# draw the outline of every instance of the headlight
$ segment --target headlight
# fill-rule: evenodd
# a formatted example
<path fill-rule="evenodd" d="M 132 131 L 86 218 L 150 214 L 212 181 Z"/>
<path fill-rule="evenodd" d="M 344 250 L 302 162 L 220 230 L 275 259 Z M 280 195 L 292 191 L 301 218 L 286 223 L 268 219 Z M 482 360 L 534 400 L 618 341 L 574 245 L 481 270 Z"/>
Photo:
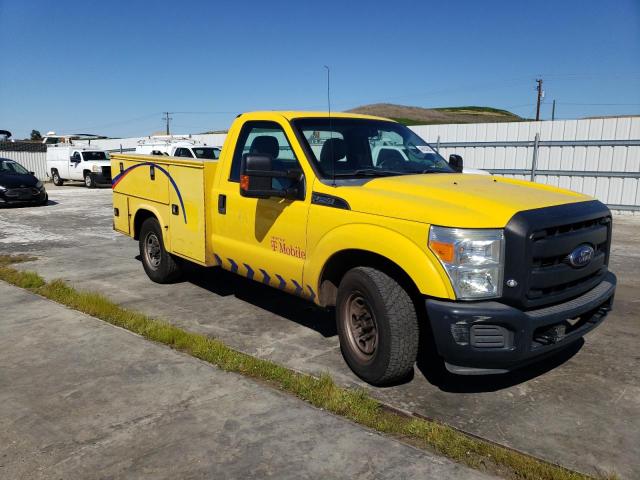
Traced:
<path fill-rule="evenodd" d="M 42 181 L 38 181 L 35 186 L 37 187 L 35 188 L 41 189 L 43 188 L 43 184 Z"/>
<path fill-rule="evenodd" d="M 445 269 L 450 279 L 457 297 L 462 300 L 499 297 L 502 293 L 502 285 L 504 270 L 504 235 L 502 229 L 458 229 L 432 226 L 429 233 L 429 247 L 436 255 Z"/>
<path fill-rule="evenodd" d="M 100 172 L 102 171 L 102 167 L 98 165 L 93 165 L 92 168 L 92 172 Z"/>

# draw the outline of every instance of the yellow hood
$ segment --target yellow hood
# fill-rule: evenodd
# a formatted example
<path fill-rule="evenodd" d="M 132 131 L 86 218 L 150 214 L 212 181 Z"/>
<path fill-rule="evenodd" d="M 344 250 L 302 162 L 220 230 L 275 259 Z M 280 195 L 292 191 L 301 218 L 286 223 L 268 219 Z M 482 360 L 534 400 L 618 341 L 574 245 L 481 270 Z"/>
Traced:
<path fill-rule="evenodd" d="M 358 187 L 339 187 L 334 193 L 349 202 L 351 210 L 438 225 L 468 228 L 500 228 L 505 226 L 513 215 L 520 211 L 591 200 L 590 196 L 550 186 L 507 178 L 482 175 L 464 174 L 421 174 L 379 178 L 375 178 Z"/>

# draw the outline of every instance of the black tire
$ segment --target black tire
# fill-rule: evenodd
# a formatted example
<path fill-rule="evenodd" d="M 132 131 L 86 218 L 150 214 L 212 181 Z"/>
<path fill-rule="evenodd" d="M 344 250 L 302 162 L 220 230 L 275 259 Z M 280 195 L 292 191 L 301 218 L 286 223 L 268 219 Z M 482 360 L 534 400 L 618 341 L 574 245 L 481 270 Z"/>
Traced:
<path fill-rule="evenodd" d="M 405 289 L 392 278 L 383 272 L 369 267 L 357 267 L 348 271 L 343 278 L 338 289 L 336 308 L 336 318 L 341 350 L 346 362 L 356 375 L 373 385 L 384 385 L 397 382 L 406 378 L 412 370 L 418 353 L 419 337 L 418 319 L 413 301 Z M 376 334 L 375 342 L 362 342 L 362 338 L 369 335 L 367 327 L 359 328 L 368 321 L 371 326 L 372 319 Z M 370 313 L 370 319 L 363 322 L 362 318 L 367 315 L 355 313 L 363 304 Z M 369 351 L 374 343 L 373 352 Z M 354 328 L 354 323 L 361 326 Z"/>
<path fill-rule="evenodd" d="M 175 258 L 165 249 L 162 236 L 162 231 L 159 223 L 156 218 L 147 218 L 142 224 L 139 237 L 139 246 L 140 254 L 145 272 L 151 280 L 157 283 L 164 284 L 175 282 L 181 277 L 182 272 L 179 264 Z M 156 247 L 158 251 L 154 251 Z"/>
<path fill-rule="evenodd" d="M 90 173 L 86 172 L 84 176 L 84 182 L 86 187 L 89 188 L 95 188 L 96 184 L 94 176 Z"/>
<path fill-rule="evenodd" d="M 63 179 L 59 176 L 59 174 L 57 170 L 52 170 L 52 180 L 54 185 L 58 186 L 62 186 L 64 183 Z"/>
<path fill-rule="evenodd" d="M 44 200 L 40 202 L 40 206 L 44 206 L 48 205 L 48 194 L 46 194 Z"/>

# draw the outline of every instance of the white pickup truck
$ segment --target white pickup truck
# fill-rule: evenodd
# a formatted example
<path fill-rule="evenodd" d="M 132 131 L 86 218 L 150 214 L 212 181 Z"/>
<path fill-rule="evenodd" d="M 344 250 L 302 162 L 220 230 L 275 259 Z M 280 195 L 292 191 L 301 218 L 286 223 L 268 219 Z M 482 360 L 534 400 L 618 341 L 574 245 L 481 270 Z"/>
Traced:
<path fill-rule="evenodd" d="M 156 155 L 164 155 L 195 159 L 216 160 L 220 157 L 221 148 L 207 145 L 193 140 L 168 138 L 169 139 L 159 139 L 145 140 L 139 143 L 135 151 L 136 154 Z"/>
<path fill-rule="evenodd" d="M 92 188 L 101 183 L 107 184 L 111 184 L 111 171 L 110 158 L 108 152 L 87 147 L 81 147 L 65 145 L 49 145 L 47 149 L 47 171 L 53 181 L 54 185 L 61 186 L 66 181 L 83 181 L 88 188 Z"/>

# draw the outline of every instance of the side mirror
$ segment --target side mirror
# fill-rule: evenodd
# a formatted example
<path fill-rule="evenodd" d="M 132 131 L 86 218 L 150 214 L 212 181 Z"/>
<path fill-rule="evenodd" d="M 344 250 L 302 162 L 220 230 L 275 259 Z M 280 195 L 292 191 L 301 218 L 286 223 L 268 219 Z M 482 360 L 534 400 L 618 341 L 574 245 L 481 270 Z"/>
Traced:
<path fill-rule="evenodd" d="M 455 172 L 460 173 L 463 171 L 463 160 L 462 156 L 455 154 L 451 154 L 449 157 L 449 162 L 448 160 L 449 165 Z"/>
<path fill-rule="evenodd" d="M 80 161 L 80 159 L 78 158 L 76 158 L 72 156 L 71 155 L 70 160 L 73 163 L 79 163 Z"/>
<path fill-rule="evenodd" d="M 293 187 L 286 189 L 274 189 L 272 179 L 277 178 L 299 179 L 300 173 L 296 172 L 273 170 L 272 161 L 272 157 L 268 155 L 254 154 L 244 154 L 241 162 L 240 183 L 240 192 L 241 196 L 253 198 L 268 198 L 272 197 L 289 198 L 298 198 L 299 194 L 299 188 Z"/>
<path fill-rule="evenodd" d="M 33 176 L 35 176 L 35 173 L 33 171 L 29 171 L 29 174 Z"/>

